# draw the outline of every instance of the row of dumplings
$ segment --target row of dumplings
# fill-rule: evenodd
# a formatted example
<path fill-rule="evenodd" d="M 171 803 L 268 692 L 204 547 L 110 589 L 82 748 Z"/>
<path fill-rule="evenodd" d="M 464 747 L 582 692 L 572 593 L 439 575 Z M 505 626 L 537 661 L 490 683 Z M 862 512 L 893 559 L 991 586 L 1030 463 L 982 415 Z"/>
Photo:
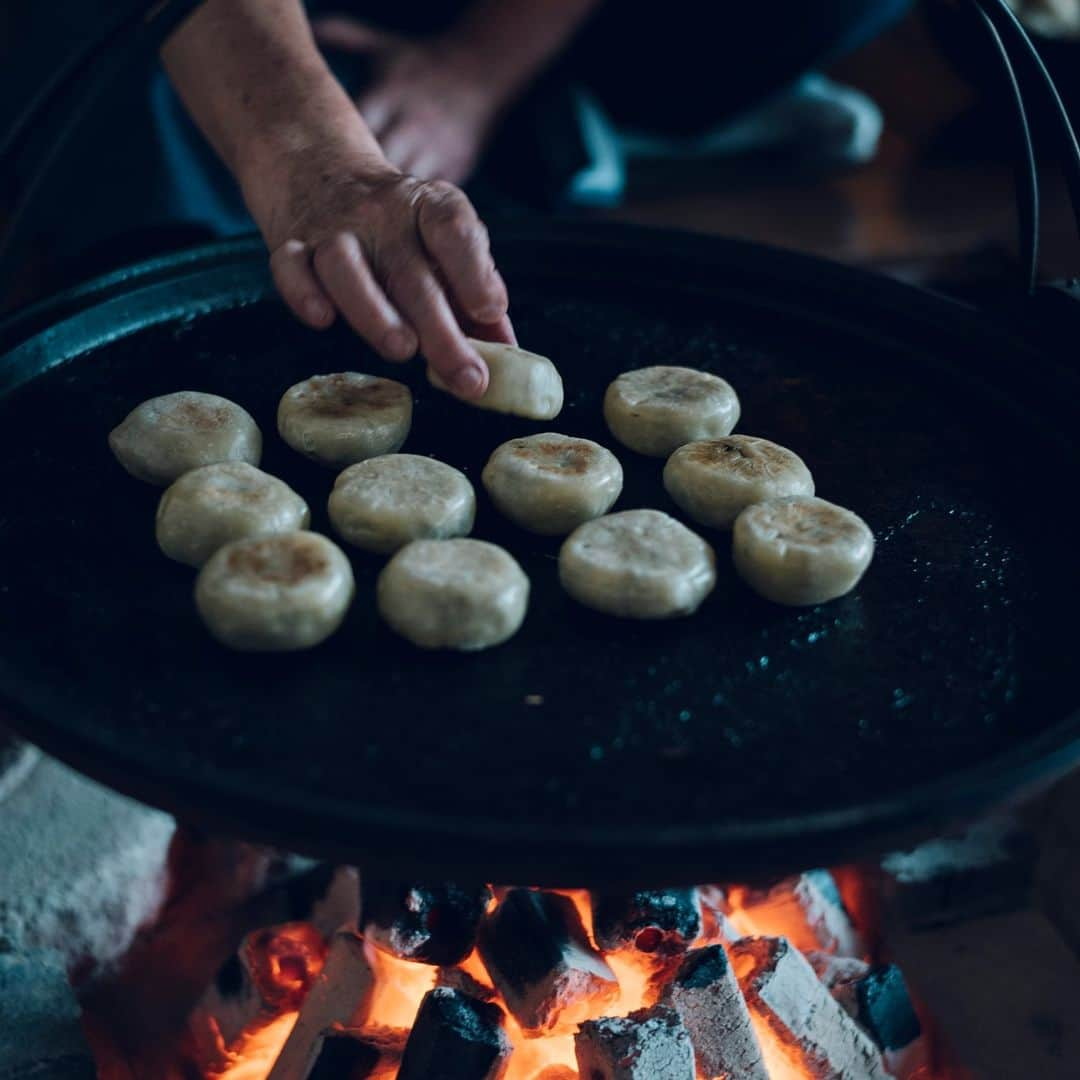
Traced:
<path fill-rule="evenodd" d="M 200 568 L 196 606 L 212 633 L 227 645 L 244 650 L 294 649 L 316 644 L 338 628 L 356 588 L 348 560 L 331 540 L 308 531 L 309 507 L 287 484 L 258 470 L 262 434 L 246 410 L 214 395 L 183 392 L 144 402 L 109 437 L 113 451 L 130 473 L 157 484 L 171 483 L 158 505 L 156 538 L 167 556 Z M 342 468 L 327 505 L 332 526 L 347 543 L 393 557 L 377 580 L 377 608 L 391 627 L 421 647 L 479 649 L 504 641 L 520 627 L 528 605 L 529 579 L 506 550 L 469 538 L 475 516 L 476 494 L 464 473 L 431 458 L 397 453 L 411 427 L 412 397 L 407 387 L 393 381 L 355 372 L 308 378 L 285 392 L 278 410 L 278 431 L 291 447 L 326 466 Z M 783 603 L 817 603 L 850 590 L 868 565 L 874 542 L 868 528 L 851 513 L 814 498 L 811 474 L 796 455 L 765 440 L 729 434 L 739 416 L 739 400 L 725 380 L 690 369 L 657 366 L 620 375 L 606 393 L 603 412 L 613 434 L 632 450 L 668 458 L 663 482 L 676 503 L 692 518 L 714 528 L 735 528 L 735 568 L 761 593 Z M 707 542 L 668 515 L 652 509 L 606 514 L 622 491 L 622 468 L 614 454 L 591 440 L 547 433 L 510 440 L 493 451 L 481 479 L 498 510 L 521 527 L 545 535 L 569 535 L 559 554 L 559 578 L 568 592 L 585 605 L 623 617 L 665 618 L 694 612 L 716 583 L 715 556 Z M 548 420 L 562 408 L 562 382 L 550 361 L 515 348 L 484 344 L 492 384 L 479 406 Z"/>

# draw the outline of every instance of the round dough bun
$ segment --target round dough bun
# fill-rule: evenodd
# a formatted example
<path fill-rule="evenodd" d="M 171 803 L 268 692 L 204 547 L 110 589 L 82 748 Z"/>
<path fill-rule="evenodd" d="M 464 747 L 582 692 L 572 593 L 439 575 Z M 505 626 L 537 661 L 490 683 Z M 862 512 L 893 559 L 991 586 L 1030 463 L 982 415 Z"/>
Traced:
<path fill-rule="evenodd" d="M 497 508 L 520 527 L 542 535 L 565 535 L 581 524 L 607 512 L 622 492 L 623 470 L 618 460 L 609 450 L 592 441 L 550 432 L 509 440 L 494 451 L 483 470 L 482 481 Z"/>
<path fill-rule="evenodd" d="M 729 529 L 741 511 L 747 506 L 770 499 L 792 495 L 813 495 L 815 490 L 813 477 L 804 462 L 793 452 L 767 440 L 745 435 L 731 435 L 718 439 L 693 442 L 678 448 L 666 463 L 663 474 L 664 486 L 677 505 L 697 522 L 720 529 Z"/>
<path fill-rule="evenodd" d="M 277 421 L 280 435 L 293 449 L 322 464 L 338 468 L 398 450 L 410 431 L 413 405 L 411 392 L 405 385 L 390 379 L 352 372 L 311 377 L 293 386 L 283 395 L 278 408 Z"/>
<path fill-rule="evenodd" d="M 712 548 L 699 536 L 667 514 L 647 509 L 621 512 L 596 519 L 579 527 L 563 544 L 559 557 L 559 574 L 562 585 L 571 596 L 588 607 L 617 616 L 641 619 L 662 619 L 692 614 L 716 585 L 715 558 Z"/>
<path fill-rule="evenodd" d="M 557 417 L 563 407 L 564 391 L 561 376 L 552 361 L 547 358 L 510 345 L 481 341 L 470 337 L 469 341 L 489 368 L 489 386 L 479 399 L 458 398 L 468 404 L 480 408 L 537 420 L 549 420 Z M 435 388 L 454 394 L 452 390 L 429 365 L 427 371 L 429 381 Z"/>
<path fill-rule="evenodd" d="M 298 531 L 267 537 L 242 539 L 223 546 L 208 560 L 198 575 L 195 591 L 196 607 L 212 635 L 225 645 L 239 651 L 288 651 L 308 648 L 322 642 L 340 626 L 354 594 L 354 578 L 348 558 L 330 539 L 311 532 Z"/>
<path fill-rule="evenodd" d="M 307 503 L 284 482 L 244 462 L 229 461 L 201 467 L 184 474 L 165 491 L 159 502 L 156 518 L 156 537 L 161 550 L 170 558 L 194 567 L 202 566 L 212 554 L 225 544 L 238 539 L 271 535 L 305 529 L 310 519 Z"/>
<path fill-rule="evenodd" d="M 338 477 L 328 503 L 329 515 L 335 530 L 350 544 L 375 553 L 392 553 L 415 539 L 443 539 L 467 535 L 473 527 L 476 504 L 474 489 L 465 475 L 447 464 L 422 456 L 406 454 L 389 454 L 350 466 Z"/>
<path fill-rule="evenodd" d="M 378 612 L 395 631 L 423 649 L 447 648 L 473 652 L 503 643 L 521 627 L 527 608 L 531 583 L 521 567 L 504 549 L 487 542 L 472 539 L 416 540 L 397 553 L 382 571 L 376 585 Z"/>
<path fill-rule="evenodd" d="M 158 486 L 166 486 L 188 471 L 207 465 L 227 461 L 240 461 L 257 466 L 261 460 L 262 436 L 256 422 L 246 410 L 221 396 L 193 391 L 181 391 L 149 399 L 138 406 L 109 434 L 109 445 L 120 464 L 133 476 Z"/>
<path fill-rule="evenodd" d="M 757 593 L 776 603 L 793 606 L 815 605 L 840 597 L 853 589 L 868 568 L 874 552 L 874 537 L 868 525 L 853 512 L 819 498 L 808 496 L 794 496 L 766 501 L 749 507 L 741 513 L 735 523 L 733 535 L 733 557 L 736 571 Z"/>
<path fill-rule="evenodd" d="M 604 398 L 604 414 L 608 427 L 618 440 L 631 449 L 649 456 L 666 457 L 679 447 L 691 441 L 728 435 L 734 428 L 740 418 L 740 402 L 734 390 L 723 378 L 691 368 L 672 366 L 653 366 L 623 373 L 609 385 Z"/>

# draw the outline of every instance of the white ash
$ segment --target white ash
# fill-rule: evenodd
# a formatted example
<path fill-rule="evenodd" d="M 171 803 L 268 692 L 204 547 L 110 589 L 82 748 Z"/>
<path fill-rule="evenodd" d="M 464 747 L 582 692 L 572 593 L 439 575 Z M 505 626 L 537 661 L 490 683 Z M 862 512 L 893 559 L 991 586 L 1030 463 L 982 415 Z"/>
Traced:
<path fill-rule="evenodd" d="M 374 987 L 374 974 L 364 954 L 364 941 L 351 931 L 336 933 L 330 943 L 323 969 L 315 979 L 304 1000 L 297 1021 L 266 1080 L 306 1080 L 318 1056 L 325 1033 L 332 1028 L 360 1028 L 366 1022 Z"/>
<path fill-rule="evenodd" d="M 575 1037 L 575 1051 L 580 1075 L 591 1080 L 695 1080 L 694 1054 L 689 1035 L 675 1011 L 664 1006 L 656 1006 L 651 1009 L 634 1012 L 625 1017 L 608 1017 L 583 1023 Z"/>
<path fill-rule="evenodd" d="M 702 907 L 702 932 L 699 944 L 705 945 L 722 944 L 731 945 L 742 936 L 730 919 L 727 901 L 723 890 L 717 886 L 702 886 L 699 891 Z"/>
<path fill-rule="evenodd" d="M 857 997 L 857 986 L 870 970 L 870 965 L 860 959 L 835 956 L 819 951 L 806 953 L 806 957 L 818 978 L 834 998 L 852 1018 L 858 1019 L 859 1008 Z"/>
<path fill-rule="evenodd" d="M 803 952 L 818 950 L 844 956 L 858 957 L 864 953 L 865 947 L 844 906 L 834 879 L 827 870 L 813 870 L 782 882 L 763 892 L 748 891 L 743 899 L 743 917 L 755 934 L 784 937 Z"/>
<path fill-rule="evenodd" d="M 66 974 L 64 956 L 53 950 L 34 950 L 23 953 L 0 953 L 0 1080 L 25 1080 L 29 1077 L 84 1076 L 89 1080 L 97 1074 L 80 1025 L 80 1010 Z"/>
<path fill-rule="evenodd" d="M 700 1074 L 708 1077 L 731 1076 L 746 1080 L 769 1080 L 746 1004 L 732 968 L 722 947 L 717 945 L 693 950 L 687 954 L 664 994 L 664 1003 L 676 1010 L 689 1034 Z"/>
<path fill-rule="evenodd" d="M 870 1039 L 826 990 L 803 955 L 783 938 L 746 937 L 731 948 L 731 960 L 751 1013 L 772 1032 L 780 1050 L 793 1067 L 802 1069 L 817 1080 L 884 1080 L 887 1076 L 879 1052 Z"/>
<path fill-rule="evenodd" d="M 92 973 L 111 964 L 127 950 L 137 930 L 157 914 L 167 886 L 167 854 L 176 827 L 172 817 L 111 792 L 47 757 L 9 794 L 0 811 L 0 862 L 4 875 L 0 898 L 0 948 L 18 952 L 42 947 L 58 950 L 69 968 L 77 962 Z"/>
<path fill-rule="evenodd" d="M 493 1000 L 496 995 L 495 989 L 481 982 L 464 969 L 456 967 L 444 967 L 438 969 L 435 985 L 448 987 L 475 999 L 486 1002 Z"/>

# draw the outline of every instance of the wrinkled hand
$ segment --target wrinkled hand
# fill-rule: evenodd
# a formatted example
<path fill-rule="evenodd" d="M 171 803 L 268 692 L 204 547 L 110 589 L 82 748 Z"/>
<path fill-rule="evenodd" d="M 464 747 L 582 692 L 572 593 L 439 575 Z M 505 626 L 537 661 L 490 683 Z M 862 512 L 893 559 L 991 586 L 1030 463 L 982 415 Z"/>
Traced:
<path fill-rule="evenodd" d="M 356 102 L 358 108 L 392 165 L 423 179 L 443 179 L 459 185 L 471 175 L 503 103 L 486 76 L 483 58 L 464 41 L 448 36 L 425 41 L 413 41 L 376 31 L 345 15 L 316 19 L 312 25 L 319 45 L 371 56 L 375 66 L 374 81 Z"/>
<path fill-rule="evenodd" d="M 338 311 L 351 327 L 386 359 L 405 362 L 419 349 L 442 377 L 464 396 L 479 396 L 487 386 L 488 369 L 465 336 L 515 343 L 508 315 L 508 293 L 490 252 L 487 232 L 465 194 L 446 181 L 425 182 L 382 165 L 377 169 L 345 147 L 322 144 L 291 152 L 276 169 L 257 173 L 245 186 L 245 193 L 271 253 L 270 265 L 279 293 L 297 316 L 315 329 L 329 327 Z"/>

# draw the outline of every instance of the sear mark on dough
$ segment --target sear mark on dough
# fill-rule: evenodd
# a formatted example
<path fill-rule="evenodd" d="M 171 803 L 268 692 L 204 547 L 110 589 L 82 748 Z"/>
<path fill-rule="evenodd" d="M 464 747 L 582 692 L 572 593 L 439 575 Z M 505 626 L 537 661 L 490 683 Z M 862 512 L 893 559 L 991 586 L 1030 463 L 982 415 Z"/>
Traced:
<path fill-rule="evenodd" d="M 577 442 L 554 440 L 539 442 L 528 442 L 524 440 L 515 440 L 512 453 L 528 461 L 532 461 L 538 468 L 554 472 L 582 475 L 586 473 L 596 456 L 592 449 Z"/>
<path fill-rule="evenodd" d="M 362 384 L 342 373 L 322 377 L 316 386 L 300 395 L 303 405 L 308 411 L 323 416 L 337 417 L 348 416 L 357 409 L 382 410 L 399 407 L 409 394 L 407 388 L 395 382 L 376 378 L 369 382 Z"/>
<path fill-rule="evenodd" d="M 325 572 L 330 567 L 325 554 L 310 544 L 293 543 L 285 545 L 270 540 L 265 543 L 237 549 L 229 553 L 227 568 L 230 572 L 249 575 L 269 583 L 287 585 L 296 584 L 310 576 Z"/>

